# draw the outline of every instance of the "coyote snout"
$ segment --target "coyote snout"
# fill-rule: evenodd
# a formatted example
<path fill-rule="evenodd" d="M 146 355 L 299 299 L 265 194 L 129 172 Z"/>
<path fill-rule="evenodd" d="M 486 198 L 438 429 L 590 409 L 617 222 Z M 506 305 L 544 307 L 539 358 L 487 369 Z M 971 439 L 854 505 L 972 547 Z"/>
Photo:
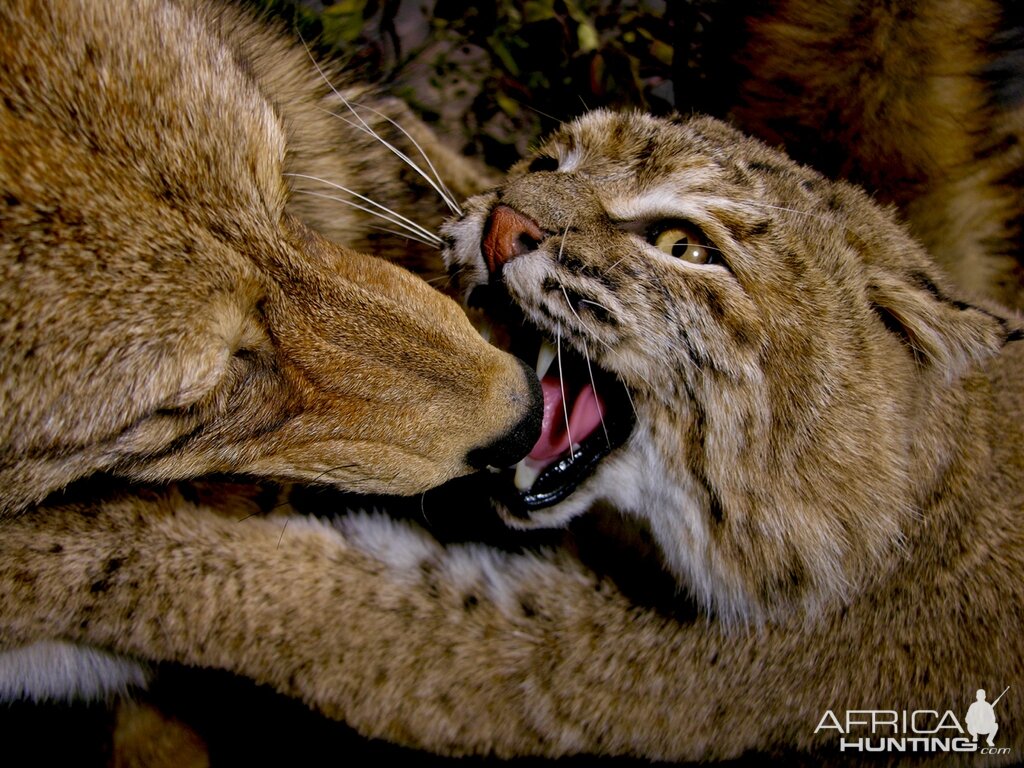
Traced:
<path fill-rule="evenodd" d="M 180 479 L 208 473 L 240 473 L 331 484 L 356 492 L 413 494 L 485 465 L 510 465 L 526 454 L 539 433 L 541 401 L 535 376 L 512 357 L 485 342 L 453 301 L 395 265 L 335 245 L 285 214 L 274 242 L 268 238 L 245 259 L 213 242 L 182 259 L 174 296 L 152 294 L 153 274 L 126 286 L 138 270 L 140 247 L 118 250 L 127 256 L 116 287 L 93 285 L 87 299 L 76 289 L 84 263 L 61 278 L 9 285 L 7 325 L 20 330 L 4 348 L 11 419 L 5 422 L 2 509 L 13 512 L 78 478 L 101 470 L 141 480 Z M 22 259 L 7 263 L 16 272 L 37 261 L 27 244 Z M 60 270 L 60 258 L 47 257 L 47 270 Z"/>
<path fill-rule="evenodd" d="M 160 5 L 160 12 L 124 14 L 103 3 L 59 4 L 21 2 L 0 7 L 5 35 L 0 51 L 0 404 L 0 515 L 26 508 L 78 478 L 101 472 L 153 482 L 211 473 L 240 473 L 333 484 L 355 492 L 416 493 L 485 464 L 510 464 L 528 451 L 539 425 L 537 386 L 513 358 L 485 343 L 455 304 L 418 278 L 384 261 L 332 244 L 292 216 L 295 173 L 384 187 L 399 171 L 382 162 L 369 174 L 331 148 L 342 146 L 347 125 L 327 115 L 319 101 L 323 86 L 306 54 L 247 24 L 210 19 L 190 6 Z M 328 210 L 348 242 L 367 230 L 337 205 Z M 246 68 L 222 53 L 236 26 Z M 309 73 L 307 87 L 280 84 L 279 72 Z M 189 30 L 172 41 L 168 28 Z"/>

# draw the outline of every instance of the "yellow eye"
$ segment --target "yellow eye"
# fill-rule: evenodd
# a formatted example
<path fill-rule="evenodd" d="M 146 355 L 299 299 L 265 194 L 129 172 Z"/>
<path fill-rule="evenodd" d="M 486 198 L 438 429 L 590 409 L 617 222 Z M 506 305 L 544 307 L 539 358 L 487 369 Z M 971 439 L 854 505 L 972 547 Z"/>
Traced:
<path fill-rule="evenodd" d="M 657 233 L 653 240 L 653 244 L 660 250 L 667 254 L 694 264 L 709 264 L 716 260 L 716 252 L 711 247 L 700 231 L 695 227 L 682 224 L 675 224 Z"/>

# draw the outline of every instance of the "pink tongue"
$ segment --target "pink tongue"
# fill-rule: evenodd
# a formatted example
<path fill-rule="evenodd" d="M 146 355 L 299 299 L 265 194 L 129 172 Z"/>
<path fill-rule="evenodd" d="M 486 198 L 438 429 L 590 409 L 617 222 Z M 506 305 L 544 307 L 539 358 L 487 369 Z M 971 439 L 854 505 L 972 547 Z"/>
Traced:
<path fill-rule="evenodd" d="M 566 426 L 565 410 L 561 385 L 558 376 L 546 376 L 541 382 L 544 404 L 541 435 L 528 457 L 545 465 L 568 451 L 571 444 L 579 445 L 595 431 L 602 422 L 605 406 L 589 384 L 583 387 L 577 394 L 569 412 L 568 431 Z M 571 399 L 572 393 L 567 391 L 567 396 Z"/>

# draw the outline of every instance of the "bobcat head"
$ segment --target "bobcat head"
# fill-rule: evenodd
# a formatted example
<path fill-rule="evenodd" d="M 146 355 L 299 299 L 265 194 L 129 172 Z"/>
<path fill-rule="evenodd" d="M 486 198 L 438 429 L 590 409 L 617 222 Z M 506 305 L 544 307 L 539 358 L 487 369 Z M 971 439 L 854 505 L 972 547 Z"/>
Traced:
<path fill-rule="evenodd" d="M 782 609 L 844 599 L 899 551 L 907 529 L 942 476 L 944 435 L 929 415 L 955 399 L 972 367 L 997 352 L 1007 337 L 1007 323 L 986 311 L 954 299 L 941 273 L 887 212 L 847 184 L 832 182 L 713 119 L 667 119 L 600 111 L 561 128 L 499 188 L 469 200 L 465 217 L 446 225 L 448 266 L 469 303 L 484 308 L 506 336 L 504 345 L 525 359 L 536 360 L 546 399 L 542 435 L 528 458 L 498 481 L 497 505 L 511 525 L 559 525 L 602 500 L 646 522 L 681 584 L 726 619 L 756 620 Z"/>

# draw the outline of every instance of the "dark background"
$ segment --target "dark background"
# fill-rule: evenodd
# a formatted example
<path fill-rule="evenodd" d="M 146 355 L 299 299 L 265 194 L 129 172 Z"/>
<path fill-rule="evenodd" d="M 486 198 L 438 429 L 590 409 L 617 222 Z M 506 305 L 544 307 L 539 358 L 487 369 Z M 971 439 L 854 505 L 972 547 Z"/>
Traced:
<path fill-rule="evenodd" d="M 723 117 L 733 100 L 737 77 L 732 56 L 741 43 L 743 16 L 757 4 L 755 0 L 501 0 L 473 3 L 450 0 L 343 0 L 336 2 L 273 0 L 246 0 L 256 11 L 277 18 L 322 54 L 345 62 L 346 68 L 406 101 L 455 148 L 503 170 L 528 152 L 538 139 L 559 124 L 596 107 L 636 108 L 655 113 L 700 111 Z"/>

